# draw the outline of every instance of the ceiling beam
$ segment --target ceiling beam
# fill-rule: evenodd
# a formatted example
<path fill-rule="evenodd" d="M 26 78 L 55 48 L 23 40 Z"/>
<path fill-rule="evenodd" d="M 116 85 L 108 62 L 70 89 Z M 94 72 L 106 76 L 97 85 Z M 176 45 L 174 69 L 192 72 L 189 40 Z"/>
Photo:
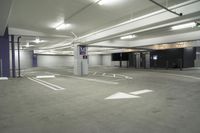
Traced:
<path fill-rule="evenodd" d="M 144 31 L 144 27 L 149 30 L 152 30 L 152 25 L 160 23 L 161 24 L 163 24 L 155 27 L 160 28 L 162 28 L 162 26 L 166 26 L 167 23 L 164 24 L 162 23 L 170 20 L 177 19 L 177 15 L 175 15 L 163 9 L 156 12 L 151 13 L 144 16 L 139 17 L 129 21 L 104 29 L 81 37 L 76 41 L 82 42 L 85 44 L 90 44 L 103 41 L 108 40 L 112 38 L 123 34 L 129 32 L 135 33 L 137 29 L 140 29 L 140 31 Z M 198 0 L 189 0 L 189 1 L 173 6 L 168 9 L 173 10 L 178 10 L 184 14 L 184 15 L 188 16 L 188 15 L 196 13 L 200 11 L 200 1 Z M 179 23 L 184 21 L 180 20 L 179 19 Z M 184 16 L 183 16 L 179 18 L 184 18 Z M 174 22 L 170 24 L 175 24 Z M 190 16 L 193 17 L 195 16 Z"/>

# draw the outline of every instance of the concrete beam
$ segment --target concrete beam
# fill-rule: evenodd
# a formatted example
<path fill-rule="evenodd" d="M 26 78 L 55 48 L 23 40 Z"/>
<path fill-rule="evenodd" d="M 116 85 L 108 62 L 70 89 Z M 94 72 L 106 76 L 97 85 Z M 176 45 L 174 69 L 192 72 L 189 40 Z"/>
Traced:
<path fill-rule="evenodd" d="M 161 11 L 154 12 L 138 18 L 133 19 L 117 25 L 104 29 L 101 30 L 84 36 L 80 37 L 77 41 L 83 42 L 85 44 L 89 44 L 93 43 L 107 40 L 118 35 L 123 34 L 127 32 L 136 32 L 136 30 L 140 29 L 140 31 L 145 30 L 144 28 L 152 30 L 151 26 L 154 24 L 162 23 L 159 27 L 159 28 L 167 26 L 165 25 L 167 24 L 163 24 L 163 22 L 170 20 L 172 20 L 178 18 L 177 16 L 165 10 L 159 10 Z M 169 8 L 175 11 L 178 11 L 184 14 L 184 15 L 188 15 L 196 13 L 200 11 L 200 1 L 198 0 L 191 0 L 177 5 L 175 6 Z M 190 16 L 193 17 L 195 16 Z"/>

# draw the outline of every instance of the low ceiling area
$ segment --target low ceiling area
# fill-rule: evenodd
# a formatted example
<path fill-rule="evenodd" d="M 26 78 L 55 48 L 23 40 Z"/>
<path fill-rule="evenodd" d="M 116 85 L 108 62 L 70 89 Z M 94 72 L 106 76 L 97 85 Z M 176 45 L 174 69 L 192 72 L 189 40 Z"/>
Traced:
<path fill-rule="evenodd" d="M 188 11 L 187 7 L 183 11 L 182 7 L 187 6 L 194 5 L 198 6 L 200 0 L 154 0 L 164 7 L 175 10 L 173 11 L 179 13 L 185 12 L 182 17 L 177 16 L 165 10 L 149 0 L 98 0 L 32 0 L 18 0 L 11 3 L 12 7 L 9 14 L 8 25 L 10 35 L 22 36 L 21 41 L 21 46 L 23 49 L 34 50 L 46 50 L 69 51 L 73 50 L 73 46 L 77 41 L 87 45 L 96 47 L 91 51 L 97 52 L 102 50 L 104 46 L 114 49 L 118 47 L 127 48 L 132 47 L 131 43 L 135 41 L 140 40 L 171 35 L 182 34 L 188 32 L 200 31 L 199 27 L 177 31 L 171 31 L 171 25 L 188 22 L 199 22 L 200 18 L 200 9 L 195 9 L 195 11 Z M 129 30 L 124 30 L 112 35 L 107 35 L 105 31 L 118 27 L 115 31 L 119 30 L 118 26 L 128 25 L 130 23 L 134 24 L 135 20 L 138 24 L 140 20 L 143 25 L 135 28 L 131 26 Z M 169 17 L 164 18 L 160 16 L 164 20 L 153 23 L 151 17 L 156 17 L 156 15 L 161 15 L 165 12 Z M 87 37 L 96 38 L 99 31 L 105 32 L 105 36 L 100 39 L 95 39 L 90 43 L 87 44 Z M 120 40 L 121 35 L 131 34 L 138 36 L 134 39 Z M 58 29 L 62 24 L 66 24 L 64 29 Z M 105 45 L 102 44 L 106 41 L 112 42 Z M 142 18 L 145 18 L 144 22 L 142 22 Z M 114 42 L 123 42 L 121 43 L 112 43 Z M 152 25 L 148 23 L 152 21 Z M 83 37 L 85 41 L 81 41 Z M 156 28 L 149 28 L 150 26 Z M 102 45 L 98 48 L 99 44 Z M 170 23 L 170 25 L 166 24 Z"/>

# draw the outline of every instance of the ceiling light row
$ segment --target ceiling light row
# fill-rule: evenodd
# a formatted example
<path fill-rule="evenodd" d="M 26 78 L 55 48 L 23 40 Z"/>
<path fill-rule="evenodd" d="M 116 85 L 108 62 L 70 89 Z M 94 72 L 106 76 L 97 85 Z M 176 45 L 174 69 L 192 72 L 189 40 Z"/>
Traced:
<path fill-rule="evenodd" d="M 56 26 L 55 29 L 58 30 L 63 30 L 67 29 L 72 25 L 70 23 L 62 22 L 62 23 Z M 116 1 L 117 0 L 100 0 L 98 3 L 98 5 L 103 5 L 112 3 Z"/>
<path fill-rule="evenodd" d="M 173 26 L 170 28 L 173 30 L 177 30 L 189 28 L 193 28 L 197 26 L 197 23 L 195 22 L 192 22 L 183 24 L 179 25 Z"/>
<path fill-rule="evenodd" d="M 123 36 L 119 38 L 122 40 L 124 40 L 136 38 L 136 35 L 126 35 L 128 36 Z"/>
<path fill-rule="evenodd" d="M 195 22 L 192 22 L 183 24 L 179 25 L 173 26 L 172 25 L 171 30 L 179 30 L 189 28 L 200 27 L 200 24 L 199 24 Z M 120 37 L 121 40 L 125 40 L 132 39 L 138 37 L 135 35 L 126 35 L 128 36 L 124 36 Z"/>

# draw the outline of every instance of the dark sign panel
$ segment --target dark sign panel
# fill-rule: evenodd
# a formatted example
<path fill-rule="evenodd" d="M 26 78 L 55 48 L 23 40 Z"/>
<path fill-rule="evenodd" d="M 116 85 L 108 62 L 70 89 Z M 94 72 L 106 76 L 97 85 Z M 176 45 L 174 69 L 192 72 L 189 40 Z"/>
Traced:
<path fill-rule="evenodd" d="M 80 46 L 80 55 L 86 55 L 86 51 L 87 49 L 86 48 L 88 47 L 84 46 Z"/>

